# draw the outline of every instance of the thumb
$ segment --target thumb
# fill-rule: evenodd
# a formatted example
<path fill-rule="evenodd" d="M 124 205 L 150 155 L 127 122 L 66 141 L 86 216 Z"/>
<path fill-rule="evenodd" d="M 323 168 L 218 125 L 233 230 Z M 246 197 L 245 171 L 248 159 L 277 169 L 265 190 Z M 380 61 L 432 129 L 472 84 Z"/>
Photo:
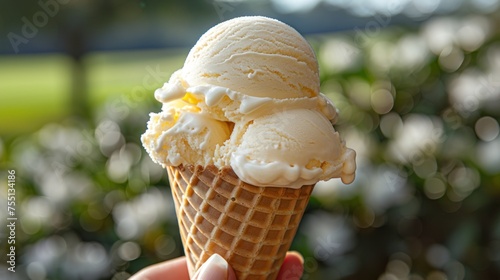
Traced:
<path fill-rule="evenodd" d="M 192 280 L 236 280 L 235 274 L 233 270 L 229 265 L 227 261 L 218 254 L 213 254 L 200 268 L 196 273 Z"/>

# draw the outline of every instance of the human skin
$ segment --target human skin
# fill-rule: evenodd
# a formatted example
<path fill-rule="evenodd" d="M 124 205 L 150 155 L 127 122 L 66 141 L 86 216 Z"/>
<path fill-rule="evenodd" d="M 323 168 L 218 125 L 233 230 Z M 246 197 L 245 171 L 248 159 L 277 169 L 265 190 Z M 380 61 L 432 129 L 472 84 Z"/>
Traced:
<path fill-rule="evenodd" d="M 174 278 L 181 280 L 190 280 L 185 256 L 177 258 L 146 267 L 128 279 L 131 280 L 162 280 Z M 237 280 L 234 272 L 220 256 L 217 260 L 213 261 L 208 264 L 201 267 L 194 276 L 193 280 L 214 280 L 218 279 Z M 277 280 L 285 280 L 300 279 L 303 272 L 303 264 L 304 262 L 302 256 L 297 252 L 292 252 L 287 252 L 287 254 L 278 275 Z"/>

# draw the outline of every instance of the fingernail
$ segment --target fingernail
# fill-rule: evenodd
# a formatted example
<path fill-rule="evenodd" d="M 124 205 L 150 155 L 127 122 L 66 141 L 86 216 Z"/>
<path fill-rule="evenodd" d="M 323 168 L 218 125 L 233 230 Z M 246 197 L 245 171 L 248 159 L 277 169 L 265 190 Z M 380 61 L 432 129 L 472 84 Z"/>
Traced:
<path fill-rule="evenodd" d="M 213 254 L 200 268 L 192 280 L 223 280 L 227 279 L 228 271 L 228 264 L 226 260 L 217 254 Z"/>

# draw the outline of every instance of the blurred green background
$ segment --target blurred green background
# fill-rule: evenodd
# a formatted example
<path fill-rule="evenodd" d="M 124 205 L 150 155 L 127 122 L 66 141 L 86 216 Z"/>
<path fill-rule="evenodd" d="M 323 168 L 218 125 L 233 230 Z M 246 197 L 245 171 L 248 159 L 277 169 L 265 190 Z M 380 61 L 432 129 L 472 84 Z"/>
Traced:
<path fill-rule="evenodd" d="M 314 0 L 152 1 L 42 0 L 28 3 L 10 1 L 0 4 L 0 136 L 0 219 L 7 224 L 8 170 L 16 171 L 16 273 L 7 271 L 9 228 L 1 226 L 2 251 L 0 269 L 0 279 L 126 279 L 144 266 L 183 255 L 166 172 L 153 163 L 142 148 L 139 138 L 145 130 L 149 112 L 159 112 L 160 104 L 153 99 L 153 91 L 163 84 L 174 70 L 181 68 L 189 49 L 208 28 L 224 20 L 243 15 L 262 15 L 274 17 L 291 25 L 304 34 L 315 50 L 319 60 L 323 93 L 332 99 L 340 111 L 339 130 L 349 146 L 357 151 L 358 176 L 352 185 L 345 186 L 338 180 L 318 183 L 292 247 L 305 255 L 305 270 L 302 279 L 427 279 L 500 279 L 500 2 L 496 0 L 391 0 Z"/>

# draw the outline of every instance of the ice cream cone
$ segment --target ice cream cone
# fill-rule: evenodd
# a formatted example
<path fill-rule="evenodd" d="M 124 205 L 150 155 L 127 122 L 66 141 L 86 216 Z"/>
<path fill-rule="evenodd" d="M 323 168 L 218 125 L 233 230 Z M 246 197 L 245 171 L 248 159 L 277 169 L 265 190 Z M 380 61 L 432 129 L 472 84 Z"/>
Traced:
<path fill-rule="evenodd" d="M 212 165 L 206 167 L 198 166 L 181 166 L 167 168 L 182 240 L 187 258 L 189 272 L 191 277 L 212 254 L 216 253 L 225 258 L 234 270 L 239 280 L 252 279 L 276 279 L 278 273 L 286 254 L 290 247 L 312 191 L 314 185 L 307 185 L 297 189 L 284 187 L 259 187 L 242 182 L 236 175 L 230 167 L 218 168 Z"/>

